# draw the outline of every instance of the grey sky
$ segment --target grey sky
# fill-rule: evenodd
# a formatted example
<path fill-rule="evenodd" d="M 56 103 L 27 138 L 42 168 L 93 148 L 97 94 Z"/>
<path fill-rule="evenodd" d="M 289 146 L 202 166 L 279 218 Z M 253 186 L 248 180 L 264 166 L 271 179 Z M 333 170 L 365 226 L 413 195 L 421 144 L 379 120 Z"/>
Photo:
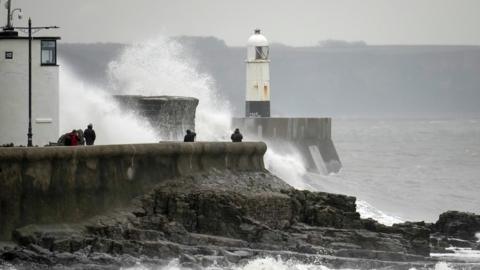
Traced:
<path fill-rule="evenodd" d="M 161 34 L 172 36 L 182 35 L 215 36 L 225 40 L 230 45 L 243 45 L 254 28 L 260 27 L 271 41 L 294 45 L 314 45 L 320 40 L 330 39 L 355 40 L 364 40 L 370 44 L 457 44 L 480 45 L 480 0 L 294 0 L 290 1 L 270 0 L 244 0 L 238 1 L 222 0 L 63 0 L 13 0 L 14 6 L 22 8 L 26 17 L 31 16 L 36 25 L 57 25 L 62 28 L 52 34 L 60 34 L 65 42 L 131 42 Z M 1 8 L 2 24 L 5 19 L 5 9 Z M 17 24 L 26 24 L 25 20 Z M 4 0 L 0 0 L 3 6 Z"/>

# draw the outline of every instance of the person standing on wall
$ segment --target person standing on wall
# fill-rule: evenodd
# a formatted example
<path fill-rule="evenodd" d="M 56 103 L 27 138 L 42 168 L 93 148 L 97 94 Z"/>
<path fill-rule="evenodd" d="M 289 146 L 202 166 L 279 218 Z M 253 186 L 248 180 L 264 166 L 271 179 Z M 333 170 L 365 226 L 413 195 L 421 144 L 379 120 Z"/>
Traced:
<path fill-rule="evenodd" d="M 186 129 L 186 134 L 184 138 L 184 142 L 193 142 L 195 141 L 196 133 L 188 129 L 187 131 Z"/>
<path fill-rule="evenodd" d="M 242 142 L 243 137 L 238 128 L 236 128 L 234 132 L 231 136 L 232 143 L 233 142 Z"/>
<path fill-rule="evenodd" d="M 69 140 L 67 140 L 67 144 L 65 145 L 73 146 L 77 146 L 79 142 L 79 138 L 76 130 L 71 130 L 73 131 L 68 134 Z"/>
<path fill-rule="evenodd" d="M 96 136 L 94 129 L 93 131 L 93 126 L 91 123 L 86 127 L 88 128 L 84 130 L 84 134 L 83 134 L 85 139 L 86 145 L 94 145 L 94 140 L 95 142 Z"/>

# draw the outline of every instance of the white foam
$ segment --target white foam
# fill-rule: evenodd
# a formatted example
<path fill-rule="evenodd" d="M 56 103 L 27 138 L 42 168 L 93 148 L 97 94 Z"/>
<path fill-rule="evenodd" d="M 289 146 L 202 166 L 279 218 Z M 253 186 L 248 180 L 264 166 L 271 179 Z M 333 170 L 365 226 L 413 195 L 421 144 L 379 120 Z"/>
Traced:
<path fill-rule="evenodd" d="M 222 267 L 215 264 L 211 266 L 190 268 L 181 266 L 178 259 L 172 260 L 168 265 L 162 266 L 147 266 L 140 264 L 140 263 L 133 267 L 123 268 L 119 268 L 122 270 L 191 270 L 195 269 L 208 270 L 223 270 L 221 269 L 230 270 L 335 270 L 320 264 L 320 262 L 311 264 L 306 264 L 293 260 L 285 260 L 278 258 L 267 257 L 265 258 L 259 258 L 248 261 L 244 266 L 233 266 Z M 452 270 L 451 265 L 445 262 L 438 262 L 433 269 L 438 270 Z M 353 270 L 356 268 L 340 268 L 343 270 Z M 414 270 L 417 268 L 412 268 L 409 270 Z"/>
<path fill-rule="evenodd" d="M 235 270 L 293 270 L 327 270 L 331 269 L 323 265 L 307 264 L 303 264 L 293 260 L 283 260 L 280 258 L 274 258 L 268 257 L 270 258 L 264 258 L 252 260 L 248 262 L 245 266 L 238 267 L 232 268 Z"/>
<path fill-rule="evenodd" d="M 3 264 L 5 265 L 0 265 L 0 270 L 16 270 L 18 269 L 13 266 L 9 264 Z"/>
<path fill-rule="evenodd" d="M 467 248 L 449 247 L 450 248 L 446 248 L 446 250 L 453 251 L 453 253 L 431 253 L 430 256 L 438 258 L 449 261 L 457 261 L 466 262 L 479 263 L 480 261 L 480 250 L 472 250 L 471 248 Z"/>
<path fill-rule="evenodd" d="M 179 42 L 163 37 L 157 38 L 134 44 L 126 48 L 118 59 L 110 63 L 108 71 L 112 88 L 119 94 L 148 95 L 152 96 L 159 95 L 168 95 L 194 97 L 200 99 L 196 114 L 196 131 L 198 140 L 224 140 L 228 138 L 231 132 L 230 127 L 231 115 L 228 102 L 220 98 L 215 86 L 214 81 L 210 75 L 199 73 L 196 68 L 196 64 L 192 57 L 188 56 Z"/>
<path fill-rule="evenodd" d="M 273 147 L 269 147 L 265 155 L 264 159 L 266 168 L 270 171 L 275 175 L 279 177 L 290 185 L 298 189 L 312 189 L 310 185 L 304 180 L 304 176 L 307 171 L 302 161 L 300 154 L 293 149 L 287 154 L 276 151 Z"/>
<path fill-rule="evenodd" d="M 448 263 L 444 262 L 440 262 L 435 265 L 435 270 L 451 270 L 453 269 Z"/>
<path fill-rule="evenodd" d="M 85 128 L 88 123 L 93 123 L 97 134 L 96 144 L 155 142 L 161 140 L 145 120 L 137 118 L 134 114 L 121 111 L 112 98 L 111 94 L 154 95 L 169 95 L 195 97 L 200 100 L 196 115 L 196 131 L 198 140 L 224 140 L 229 137 L 231 116 L 228 102 L 219 98 L 212 79 L 208 75 L 199 73 L 195 67 L 195 62 L 185 52 L 179 43 L 167 38 L 160 37 L 128 46 L 118 59 L 109 64 L 108 72 L 112 89 L 105 90 L 85 83 L 74 76 L 66 63 L 62 63 L 60 75 L 60 120 L 61 134 L 80 128 Z"/>
<path fill-rule="evenodd" d="M 60 135 L 78 128 L 85 129 L 89 123 L 93 123 L 97 135 L 96 144 L 117 144 L 126 143 L 157 142 L 159 139 L 151 127 L 147 122 L 137 118 L 134 114 L 122 111 L 113 100 L 110 93 L 103 89 L 87 84 L 76 77 L 66 63 L 62 63 L 61 67 L 60 78 Z"/>
<path fill-rule="evenodd" d="M 475 236 L 478 240 L 477 239 L 477 243 L 480 243 L 480 232 L 477 232 L 475 235 Z"/>
<path fill-rule="evenodd" d="M 374 207 L 365 201 L 359 200 L 358 199 L 356 203 L 357 205 L 357 210 L 362 218 L 371 218 L 377 221 L 382 224 L 390 226 L 397 223 L 401 223 L 404 222 L 403 220 L 398 217 L 393 216 L 389 215 L 378 209 Z"/>
<path fill-rule="evenodd" d="M 454 268 L 449 264 L 445 262 L 439 262 L 435 265 L 434 270 L 453 270 Z M 417 270 L 416 268 L 412 268 L 409 270 Z"/>
<path fill-rule="evenodd" d="M 294 260 L 283 260 L 280 258 L 276 258 L 269 257 L 263 258 L 254 259 L 248 262 L 242 266 L 234 266 L 222 267 L 215 264 L 211 266 L 205 267 L 195 268 L 193 269 L 212 270 L 219 270 L 223 269 L 236 270 L 329 270 L 331 269 L 323 265 L 313 264 L 306 264 L 300 263 Z M 177 258 L 165 266 L 147 267 L 145 265 L 139 264 L 133 267 L 125 268 L 121 268 L 121 270 L 189 270 L 193 268 L 182 267 Z"/>

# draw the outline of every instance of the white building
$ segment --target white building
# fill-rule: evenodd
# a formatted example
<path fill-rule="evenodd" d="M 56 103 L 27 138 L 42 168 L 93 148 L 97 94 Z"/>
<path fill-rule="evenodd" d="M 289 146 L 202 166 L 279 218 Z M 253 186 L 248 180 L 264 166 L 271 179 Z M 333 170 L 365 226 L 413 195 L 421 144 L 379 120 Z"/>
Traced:
<path fill-rule="evenodd" d="M 12 29 L 5 27 L 0 33 L 0 144 L 11 143 L 18 145 L 27 145 L 29 99 L 29 77 L 28 68 L 29 64 L 28 49 L 28 37 L 20 35 Z M 60 37 L 34 37 L 32 41 L 32 123 L 33 145 L 43 146 L 51 142 L 56 142 L 59 136 L 59 67 L 57 63 L 57 41 Z"/>
<path fill-rule="evenodd" d="M 246 75 L 246 117 L 270 117 L 270 86 L 269 63 L 270 63 L 269 56 L 269 44 L 266 38 L 261 34 L 259 29 L 256 29 L 253 35 L 248 39 L 247 46 Z"/>

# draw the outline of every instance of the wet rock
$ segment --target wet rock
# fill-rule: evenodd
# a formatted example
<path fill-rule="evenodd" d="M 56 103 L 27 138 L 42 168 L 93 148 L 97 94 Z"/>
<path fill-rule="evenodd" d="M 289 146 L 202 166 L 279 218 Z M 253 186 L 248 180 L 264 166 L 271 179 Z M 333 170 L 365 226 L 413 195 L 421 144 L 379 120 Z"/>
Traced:
<path fill-rule="evenodd" d="M 432 227 L 433 233 L 438 233 L 446 236 L 450 238 L 457 238 L 465 240 L 474 241 L 478 240 L 475 236 L 476 233 L 480 232 L 480 215 L 478 215 L 471 213 L 455 211 L 449 211 L 440 215 L 439 219 Z"/>
<path fill-rule="evenodd" d="M 396 232 L 402 234 L 403 238 L 407 240 L 409 244 L 407 248 L 408 253 L 426 256 L 429 256 L 430 252 L 429 244 L 430 238 L 430 230 L 425 222 L 404 222 L 406 223 L 394 224 L 392 227 L 392 232 Z"/>
<path fill-rule="evenodd" d="M 23 262 L 36 263 L 48 265 L 52 265 L 54 261 L 49 257 L 47 256 L 43 256 L 39 254 L 34 251 L 27 249 L 17 249 L 9 251 L 3 253 L 0 257 L 3 261 L 4 260 L 8 262 Z"/>
<path fill-rule="evenodd" d="M 295 214 L 295 220 L 311 225 L 323 227 L 348 228 L 357 228 L 361 227 L 360 216 L 356 211 L 355 198 L 349 196 L 325 193 L 321 192 L 316 192 L 293 190 L 282 191 L 291 198 L 291 203 L 296 211 Z"/>
<path fill-rule="evenodd" d="M 32 251 L 35 252 L 40 255 L 47 256 L 51 256 L 51 252 L 48 250 L 40 246 L 34 244 L 30 244 L 28 248 Z"/>
<path fill-rule="evenodd" d="M 430 225 L 431 234 L 430 241 L 431 251 L 437 253 L 450 253 L 454 251 L 451 251 L 445 248 L 452 247 L 478 249 L 478 246 L 476 234 L 480 231 L 480 216 L 472 213 L 453 211 L 449 211 L 441 214 L 438 221 L 434 224 Z"/>
<path fill-rule="evenodd" d="M 231 252 L 226 250 L 222 250 L 222 255 L 230 262 L 236 264 L 240 262 L 242 260 L 248 259 L 253 257 L 253 252 L 248 251 L 244 250 L 240 250 Z"/>
<path fill-rule="evenodd" d="M 267 173 L 254 173 L 248 174 L 228 174 L 195 175 L 160 183 L 153 191 L 134 200 L 131 205 L 74 225 L 30 225 L 14 231 L 14 239 L 21 245 L 28 248 L 13 253 L 3 252 L 2 258 L 7 261 L 26 261 L 49 265 L 59 264 L 74 267 L 84 265 L 88 267 L 108 265 L 113 266 L 130 265 L 138 261 L 157 264 L 176 258 L 180 264 L 188 267 L 218 265 L 239 264 L 255 257 L 279 255 L 312 263 L 312 256 L 321 256 L 326 261 L 340 261 L 344 263 L 352 258 L 371 260 L 400 261 L 418 260 L 429 253 L 429 226 L 424 223 L 406 223 L 389 226 L 382 225 L 375 221 L 361 219 L 357 212 L 354 197 L 327 193 L 295 190 Z"/>

